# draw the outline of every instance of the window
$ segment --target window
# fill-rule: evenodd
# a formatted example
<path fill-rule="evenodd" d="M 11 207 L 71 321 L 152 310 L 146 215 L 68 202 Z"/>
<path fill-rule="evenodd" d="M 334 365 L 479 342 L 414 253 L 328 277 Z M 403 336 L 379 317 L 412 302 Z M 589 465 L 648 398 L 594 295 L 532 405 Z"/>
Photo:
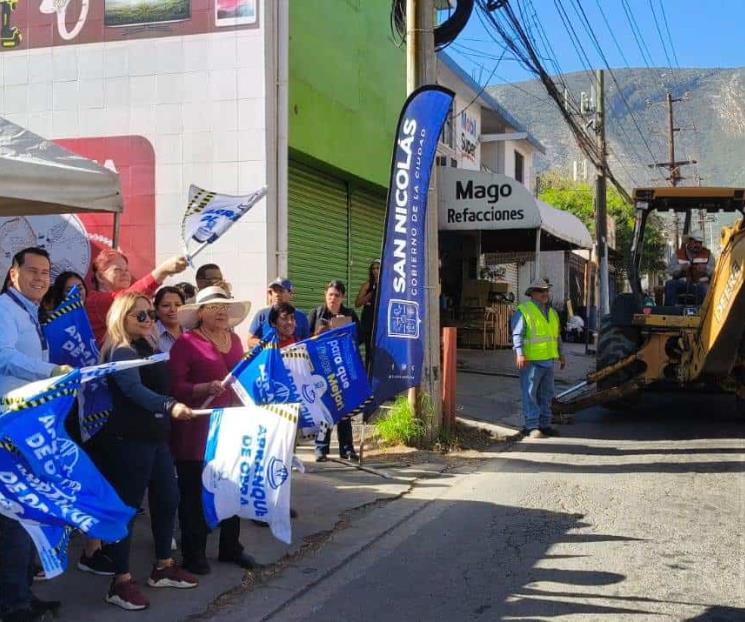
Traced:
<path fill-rule="evenodd" d="M 453 105 L 452 103 L 445 121 L 440 137 L 440 142 L 446 145 L 451 148 L 455 147 L 454 146 L 454 138 L 453 115 Z"/>
<path fill-rule="evenodd" d="M 524 182 L 524 156 L 519 152 L 515 150 L 514 153 L 515 160 L 514 173 L 514 178 L 518 181 L 522 183 Z"/>

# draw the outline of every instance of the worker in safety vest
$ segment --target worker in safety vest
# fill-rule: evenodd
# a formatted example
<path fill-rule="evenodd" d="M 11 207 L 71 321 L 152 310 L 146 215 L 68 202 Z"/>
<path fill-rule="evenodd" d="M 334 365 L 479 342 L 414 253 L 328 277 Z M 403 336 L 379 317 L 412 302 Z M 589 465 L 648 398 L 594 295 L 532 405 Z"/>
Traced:
<path fill-rule="evenodd" d="M 675 254 L 668 269 L 671 278 L 665 285 L 665 304 L 671 306 L 678 303 L 678 297 L 682 294 L 691 294 L 696 296 L 696 304 L 702 303 L 708 289 L 710 279 L 714 269 L 714 258 L 710 250 L 704 247 L 702 240 L 698 235 L 690 234 L 687 241 Z"/>
<path fill-rule="evenodd" d="M 551 402 L 554 396 L 554 361 L 559 360 L 561 369 L 565 368 L 565 361 L 561 349 L 559 314 L 549 305 L 549 284 L 544 281 L 534 281 L 524 293 L 531 299 L 519 305 L 512 319 L 513 348 L 516 355 L 516 364 L 519 369 L 524 420 L 524 434 L 532 440 L 558 434 L 551 426 Z"/>

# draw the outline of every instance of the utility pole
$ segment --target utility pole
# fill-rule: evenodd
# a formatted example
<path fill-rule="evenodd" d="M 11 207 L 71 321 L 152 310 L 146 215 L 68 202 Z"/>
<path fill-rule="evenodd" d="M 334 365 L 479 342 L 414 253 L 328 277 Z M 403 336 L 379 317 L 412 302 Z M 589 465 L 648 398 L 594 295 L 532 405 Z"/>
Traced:
<path fill-rule="evenodd" d="M 425 250 L 426 273 L 425 290 L 425 339 L 421 389 L 430 400 L 417 400 L 417 387 L 409 391 L 409 402 L 425 425 L 427 439 L 431 442 L 437 438 L 442 424 L 442 404 L 440 374 L 439 264 L 437 184 L 435 166 L 430 179 L 426 225 L 427 244 Z M 434 44 L 434 27 L 435 9 L 433 0 L 406 0 L 407 93 L 411 94 L 418 86 L 437 83 L 436 60 Z"/>
<path fill-rule="evenodd" d="M 606 179 L 607 167 L 607 151 L 605 125 L 604 86 L 604 70 L 597 70 L 596 77 L 597 83 L 596 87 L 597 95 L 595 122 L 595 129 L 597 136 L 601 164 L 596 173 L 595 196 L 595 217 L 596 241 L 599 271 L 599 286 L 598 311 L 601 316 L 610 313 L 609 296 L 609 275 L 607 233 L 607 210 L 606 197 L 607 183 Z"/>
<path fill-rule="evenodd" d="M 685 179 L 681 174 L 681 166 L 696 164 L 698 161 L 689 159 L 677 161 L 675 155 L 675 134 L 682 129 L 674 125 L 674 103 L 683 102 L 685 98 L 675 98 L 668 92 L 666 96 L 666 101 L 668 113 L 668 161 L 649 164 L 649 168 L 666 168 L 669 172 L 667 179 L 673 187 L 676 187 L 681 181 Z M 681 236 L 678 215 L 674 213 L 675 244 L 677 248 L 681 243 Z M 689 233 L 691 221 L 691 211 L 686 212 L 682 235 L 686 235 Z"/>

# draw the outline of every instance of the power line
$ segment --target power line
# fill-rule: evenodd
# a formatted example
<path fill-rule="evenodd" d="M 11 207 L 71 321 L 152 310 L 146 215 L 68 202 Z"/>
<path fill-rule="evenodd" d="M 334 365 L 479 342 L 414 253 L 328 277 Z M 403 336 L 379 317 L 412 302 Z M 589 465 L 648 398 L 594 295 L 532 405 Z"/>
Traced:
<path fill-rule="evenodd" d="M 670 45 L 671 50 L 674 58 L 676 67 L 680 70 L 680 65 L 675 48 L 671 34 L 667 18 L 665 9 L 662 0 L 658 0 L 665 28 Z"/>
<path fill-rule="evenodd" d="M 626 0 L 621 0 L 623 9 L 625 13 L 635 40 L 647 68 L 652 69 L 652 56 L 647 47 L 632 11 Z"/>
<path fill-rule="evenodd" d="M 453 118 L 457 118 L 460 114 L 469 108 L 481 96 L 486 88 L 501 62 L 503 56 L 506 54 L 507 50 L 505 48 L 502 53 L 502 57 L 497 60 L 495 65 L 492 71 L 489 76 L 483 84 L 480 89 L 473 98 L 465 107 L 453 114 Z"/>
<path fill-rule="evenodd" d="M 662 46 L 663 52 L 667 61 L 667 64 L 671 71 L 673 70 L 673 64 L 669 54 L 668 53 L 666 44 L 654 6 L 653 0 L 647 0 L 652 13 L 655 26 L 657 32 Z"/>
<path fill-rule="evenodd" d="M 626 67 L 630 68 L 631 66 L 615 34 L 614 30 L 611 26 L 599 0 L 595 0 L 597 6 L 604 22 L 618 51 L 626 66 Z"/>
<path fill-rule="evenodd" d="M 561 114 L 575 138 L 579 147 L 597 169 L 603 167 L 603 157 L 594 138 L 589 136 L 586 130 L 578 121 L 577 110 L 571 110 L 571 102 L 564 100 L 564 93 L 559 91 L 556 84 L 543 65 L 536 49 L 509 3 L 500 3 L 497 15 L 493 12 L 497 7 L 489 0 L 476 0 L 479 18 L 490 36 L 499 45 L 505 45 L 520 60 L 521 66 L 538 77 L 544 85 L 548 94 L 555 102 Z M 616 187 L 623 198 L 630 203 L 631 198 L 610 169 L 606 168 L 608 180 Z M 490 29 L 485 23 L 492 25 Z"/>
<path fill-rule="evenodd" d="M 573 6 L 578 16 L 582 20 L 583 27 L 589 36 L 597 52 L 608 71 L 625 106 L 633 123 L 636 128 L 643 143 L 653 160 L 657 159 L 643 133 L 624 91 L 621 87 L 615 74 L 612 69 L 595 33 L 580 0 L 573 0 Z M 634 145 L 622 124 L 619 125 L 630 144 Z M 637 152 L 636 157 L 641 161 Z"/>

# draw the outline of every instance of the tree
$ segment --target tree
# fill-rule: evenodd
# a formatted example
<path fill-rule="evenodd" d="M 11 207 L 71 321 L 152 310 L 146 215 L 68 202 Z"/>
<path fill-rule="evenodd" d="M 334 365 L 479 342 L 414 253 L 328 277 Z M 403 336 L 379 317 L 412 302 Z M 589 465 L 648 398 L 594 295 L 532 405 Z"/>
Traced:
<path fill-rule="evenodd" d="M 540 200 L 559 209 L 572 213 L 580 219 L 594 235 L 595 225 L 593 190 L 589 184 L 571 181 L 554 171 L 541 176 Z M 634 229 L 634 208 L 624 200 L 615 188 L 610 187 L 607 192 L 606 203 L 609 216 L 615 220 L 616 228 L 616 250 L 622 257 L 614 263 L 619 273 L 625 276 L 627 272 Z M 641 273 L 664 270 L 666 245 L 663 233 L 663 222 L 657 214 L 651 214 L 647 221 L 642 252 Z"/>

